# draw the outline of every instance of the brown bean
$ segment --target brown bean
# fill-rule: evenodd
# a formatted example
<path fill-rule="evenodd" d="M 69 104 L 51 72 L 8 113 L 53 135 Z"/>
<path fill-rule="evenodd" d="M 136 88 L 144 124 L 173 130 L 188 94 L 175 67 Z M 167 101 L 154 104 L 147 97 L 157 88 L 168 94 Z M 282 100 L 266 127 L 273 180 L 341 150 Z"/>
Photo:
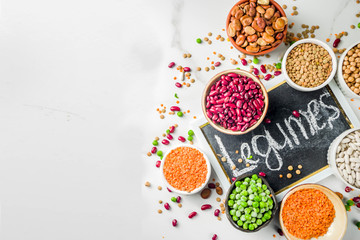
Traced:
<path fill-rule="evenodd" d="M 244 14 L 242 10 L 238 10 L 235 15 L 235 16 L 236 19 L 240 19 L 243 15 Z"/>
<path fill-rule="evenodd" d="M 265 32 L 272 36 L 272 34 L 273 36 L 275 32 L 273 28 L 269 26 L 268 25 L 265 29 Z"/>
<path fill-rule="evenodd" d="M 240 18 L 241 23 L 243 27 L 249 26 L 252 22 L 253 21 L 252 17 L 248 16 L 249 15 L 244 15 L 244 16 Z"/>
<path fill-rule="evenodd" d="M 275 38 L 279 40 L 281 40 L 283 37 L 285 35 L 281 32 L 277 34 Z"/>
<path fill-rule="evenodd" d="M 265 19 L 269 19 L 268 20 L 272 18 L 275 12 L 276 11 L 272 8 L 268 8 L 265 13 L 264 16 Z"/>
<path fill-rule="evenodd" d="M 239 35 L 236 40 L 236 44 L 240 46 L 245 42 L 245 36 L 243 35 Z"/>
<path fill-rule="evenodd" d="M 256 41 L 258 38 L 256 34 L 252 35 L 251 35 L 247 37 L 247 41 L 251 43 Z"/>
<path fill-rule="evenodd" d="M 216 186 L 216 191 L 218 195 L 222 195 L 223 194 L 223 190 L 219 185 L 217 188 Z"/>
<path fill-rule="evenodd" d="M 246 51 L 254 53 L 258 52 L 260 50 L 259 46 L 255 47 L 251 46 L 247 46 L 246 49 Z"/>
<path fill-rule="evenodd" d="M 206 188 L 202 190 L 201 195 L 202 198 L 205 199 L 209 198 L 211 194 L 211 190 L 208 188 Z"/>

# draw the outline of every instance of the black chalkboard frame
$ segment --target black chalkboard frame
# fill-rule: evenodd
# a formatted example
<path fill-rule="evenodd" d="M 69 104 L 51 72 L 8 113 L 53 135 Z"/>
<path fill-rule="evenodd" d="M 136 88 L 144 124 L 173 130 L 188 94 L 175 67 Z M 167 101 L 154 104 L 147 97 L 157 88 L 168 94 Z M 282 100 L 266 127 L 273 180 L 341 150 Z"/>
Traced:
<path fill-rule="evenodd" d="M 211 153 L 215 158 L 216 161 L 211 161 L 213 169 L 219 178 L 221 182 L 225 187 L 231 185 L 231 180 L 229 176 L 226 172 L 223 166 L 219 157 L 213 148 L 209 143 L 206 137 L 202 132 L 202 128 L 210 124 L 204 118 L 198 120 L 193 124 L 195 127 L 195 131 L 198 135 L 200 140 L 206 147 L 208 151 L 204 151 L 208 154 Z M 348 123 L 350 128 L 353 128 L 354 126 L 359 127 L 360 123 L 355 114 L 347 102 L 344 95 L 334 81 L 326 87 L 334 100 L 340 111 Z M 332 172 L 328 165 L 320 169 L 319 169 L 311 174 L 305 176 L 299 180 L 276 192 L 277 197 L 280 198 L 287 192 L 286 190 L 300 183 L 304 183 L 310 178 L 314 183 L 321 180 L 332 174 Z M 286 81 L 283 81 L 268 90 L 269 92 L 286 83 Z"/>

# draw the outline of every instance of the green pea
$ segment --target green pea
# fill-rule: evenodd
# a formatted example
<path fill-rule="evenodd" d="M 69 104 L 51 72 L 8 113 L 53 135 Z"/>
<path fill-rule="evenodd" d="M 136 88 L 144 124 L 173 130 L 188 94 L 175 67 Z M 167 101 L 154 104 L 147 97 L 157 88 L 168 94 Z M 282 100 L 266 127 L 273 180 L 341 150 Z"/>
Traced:
<path fill-rule="evenodd" d="M 232 207 L 234 205 L 234 201 L 233 200 L 229 200 L 228 202 L 228 206 Z"/>
<path fill-rule="evenodd" d="M 198 39 L 197 37 L 196 42 L 200 44 L 201 42 L 202 44 L 202 41 L 199 37 Z"/>
<path fill-rule="evenodd" d="M 255 174 L 253 174 L 252 177 L 253 180 L 257 180 L 258 178 L 259 177 Z"/>
<path fill-rule="evenodd" d="M 243 225 L 243 229 L 247 230 L 249 225 L 249 224 L 245 222 Z"/>
<path fill-rule="evenodd" d="M 254 199 L 255 202 L 260 202 L 261 200 L 262 199 L 258 196 L 255 196 Z M 261 205 L 260 204 L 260 206 L 261 206 Z"/>
<path fill-rule="evenodd" d="M 241 221 L 245 222 L 246 221 L 245 216 L 246 215 L 242 215 L 240 218 Z"/>
<path fill-rule="evenodd" d="M 249 224 L 249 230 L 253 231 L 255 229 L 253 224 Z"/>
<path fill-rule="evenodd" d="M 240 181 L 236 181 L 235 184 L 236 187 L 240 187 L 241 183 Z"/>
<path fill-rule="evenodd" d="M 231 214 L 229 215 L 235 215 L 236 213 L 237 212 L 233 209 L 232 210 L 231 209 L 229 213 Z"/>
<path fill-rule="evenodd" d="M 255 223 L 257 222 L 254 222 L 253 225 L 255 229 L 259 226 Z"/>
<path fill-rule="evenodd" d="M 166 133 L 169 134 L 170 132 L 169 128 L 168 130 L 167 128 Z"/>
<path fill-rule="evenodd" d="M 248 196 L 249 195 L 247 191 L 245 190 L 244 189 L 241 193 L 241 195 L 246 196 Z"/>
<path fill-rule="evenodd" d="M 157 151 L 157 156 L 163 156 L 163 152 L 161 151 Z"/>
<path fill-rule="evenodd" d="M 247 202 L 243 201 L 241 202 L 241 206 L 246 207 L 248 206 Z"/>
<path fill-rule="evenodd" d="M 235 189 L 237 193 L 240 193 L 241 192 L 241 188 L 240 187 L 236 187 L 236 189 Z"/>
<path fill-rule="evenodd" d="M 189 136 L 193 136 L 194 135 L 194 131 L 193 130 L 189 130 L 188 133 Z"/>
<path fill-rule="evenodd" d="M 247 189 L 246 185 L 242 184 L 241 186 L 240 184 L 240 189 L 245 190 Z"/>
<path fill-rule="evenodd" d="M 262 213 L 258 213 L 257 218 L 261 219 L 263 216 L 263 214 Z"/>
<path fill-rule="evenodd" d="M 161 161 L 163 158 L 163 156 L 160 156 Z"/>
<path fill-rule="evenodd" d="M 255 57 L 254 56 L 253 62 L 254 64 L 258 64 L 259 63 L 259 59 Z"/>
<path fill-rule="evenodd" d="M 155 140 L 151 143 L 155 146 L 159 145 L 158 144 L 158 141 L 156 140 Z"/>
<path fill-rule="evenodd" d="M 267 188 L 267 187 L 264 183 L 262 186 L 263 191 L 264 190 L 268 189 Z"/>
<path fill-rule="evenodd" d="M 264 218 L 267 220 L 269 220 L 271 218 L 271 214 L 270 216 L 267 212 L 264 214 Z"/>
<path fill-rule="evenodd" d="M 277 63 L 276 66 L 277 69 L 281 69 L 281 63 Z"/>
<path fill-rule="evenodd" d="M 189 136 L 187 137 L 188 141 L 192 141 L 193 139 L 193 137 L 191 136 Z"/>
<path fill-rule="evenodd" d="M 266 222 L 267 220 L 264 216 L 261 218 L 262 222 Z"/>
<path fill-rule="evenodd" d="M 233 221 L 237 222 L 239 219 L 235 214 L 232 218 L 233 220 Z"/>
<path fill-rule="evenodd" d="M 359 29 L 360 27 L 360 23 L 359 22 L 357 26 L 358 26 Z"/>
<path fill-rule="evenodd" d="M 176 113 L 178 114 L 177 115 L 180 117 L 184 116 L 182 115 L 184 114 L 180 111 Z"/>
<path fill-rule="evenodd" d="M 245 214 L 250 214 L 251 210 L 250 208 L 247 208 L 244 210 Z"/>
<path fill-rule="evenodd" d="M 177 198 L 175 197 L 171 197 L 171 201 L 176 202 L 177 200 Z"/>
<path fill-rule="evenodd" d="M 258 183 L 262 183 L 262 179 L 260 178 L 255 181 Z"/>
<path fill-rule="evenodd" d="M 247 220 L 251 220 L 251 215 L 249 214 L 245 214 L 245 219 Z"/>
<path fill-rule="evenodd" d="M 237 223 L 238 226 L 243 226 L 244 223 L 242 222 L 244 221 L 238 220 Z"/>
<path fill-rule="evenodd" d="M 230 194 L 229 198 L 233 200 L 234 198 L 235 200 L 235 194 Z"/>
<path fill-rule="evenodd" d="M 360 222 L 357 222 L 356 225 L 359 229 L 360 231 Z"/>
<path fill-rule="evenodd" d="M 234 209 L 237 209 L 238 208 L 238 204 L 236 202 L 233 206 Z"/>
<path fill-rule="evenodd" d="M 255 201 L 256 202 L 253 202 L 252 206 L 256 208 L 260 207 L 259 206 L 259 203 Z"/>
<path fill-rule="evenodd" d="M 250 182 L 251 179 L 248 177 L 247 177 L 243 180 L 246 182 Z"/>
<path fill-rule="evenodd" d="M 236 194 L 235 197 L 238 201 L 241 197 L 241 195 L 240 194 Z"/>
<path fill-rule="evenodd" d="M 354 205 L 354 201 L 350 200 L 348 200 L 347 203 L 347 205 L 352 206 Z"/>
<path fill-rule="evenodd" d="M 345 205 L 345 207 L 346 211 L 350 211 L 350 206 L 349 205 Z"/>

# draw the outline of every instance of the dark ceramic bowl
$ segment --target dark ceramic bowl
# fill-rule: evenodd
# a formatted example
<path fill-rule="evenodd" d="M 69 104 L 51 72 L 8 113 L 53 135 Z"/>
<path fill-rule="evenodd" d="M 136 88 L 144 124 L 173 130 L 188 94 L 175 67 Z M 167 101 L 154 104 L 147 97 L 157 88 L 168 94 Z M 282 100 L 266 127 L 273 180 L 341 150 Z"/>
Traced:
<path fill-rule="evenodd" d="M 233 227 L 241 231 L 249 233 L 255 232 L 259 231 L 268 225 L 274 218 L 278 208 L 278 203 L 276 199 L 275 194 L 273 190 L 270 186 L 266 179 L 264 177 L 258 176 L 258 177 L 262 179 L 263 183 L 267 186 L 270 191 L 274 204 L 274 208 L 271 210 L 272 212 L 271 218 L 263 224 L 254 230 L 253 231 L 244 229 L 236 224 L 233 220 L 229 212 L 230 211 L 227 202 L 232 191 L 235 187 L 235 183 L 236 181 L 245 179 L 246 177 L 250 177 L 254 174 L 248 173 L 246 173 L 236 178 L 236 179 L 231 185 L 227 192 L 225 205 L 226 213 L 227 218 Z"/>

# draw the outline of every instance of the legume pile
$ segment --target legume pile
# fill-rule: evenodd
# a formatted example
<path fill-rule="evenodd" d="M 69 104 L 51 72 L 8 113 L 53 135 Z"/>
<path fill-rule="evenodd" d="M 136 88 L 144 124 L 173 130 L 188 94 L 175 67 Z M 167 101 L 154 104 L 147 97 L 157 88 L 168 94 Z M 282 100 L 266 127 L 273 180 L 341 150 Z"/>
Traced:
<path fill-rule="evenodd" d="M 306 239 L 317 238 L 325 234 L 333 221 L 335 217 L 335 210 L 332 203 L 324 193 L 316 189 L 302 189 L 295 192 L 288 197 L 283 207 L 282 214 L 283 223 L 290 234 L 301 239 Z"/>
<path fill-rule="evenodd" d="M 330 55 L 327 50 L 320 46 L 316 44 L 310 43 L 304 43 L 295 47 L 289 54 L 286 60 L 286 70 L 291 80 L 298 85 L 304 87 L 310 88 L 319 86 L 327 80 L 332 70 L 332 60 Z"/>
<path fill-rule="evenodd" d="M 344 59 L 342 70 L 343 76 L 344 79 L 349 88 L 355 93 L 359 95 L 360 95 L 360 44 L 358 44 L 352 48 L 346 55 Z"/>
<path fill-rule="evenodd" d="M 252 178 L 247 177 L 242 181 L 235 181 L 235 187 L 230 195 L 228 200 L 229 212 L 233 220 L 236 224 L 244 229 L 253 230 L 257 228 L 264 223 L 269 220 L 272 216 L 272 211 L 271 211 L 274 207 L 274 203 L 272 199 L 270 191 L 266 184 L 263 184 L 262 179 L 255 174 L 250 177 Z"/>

